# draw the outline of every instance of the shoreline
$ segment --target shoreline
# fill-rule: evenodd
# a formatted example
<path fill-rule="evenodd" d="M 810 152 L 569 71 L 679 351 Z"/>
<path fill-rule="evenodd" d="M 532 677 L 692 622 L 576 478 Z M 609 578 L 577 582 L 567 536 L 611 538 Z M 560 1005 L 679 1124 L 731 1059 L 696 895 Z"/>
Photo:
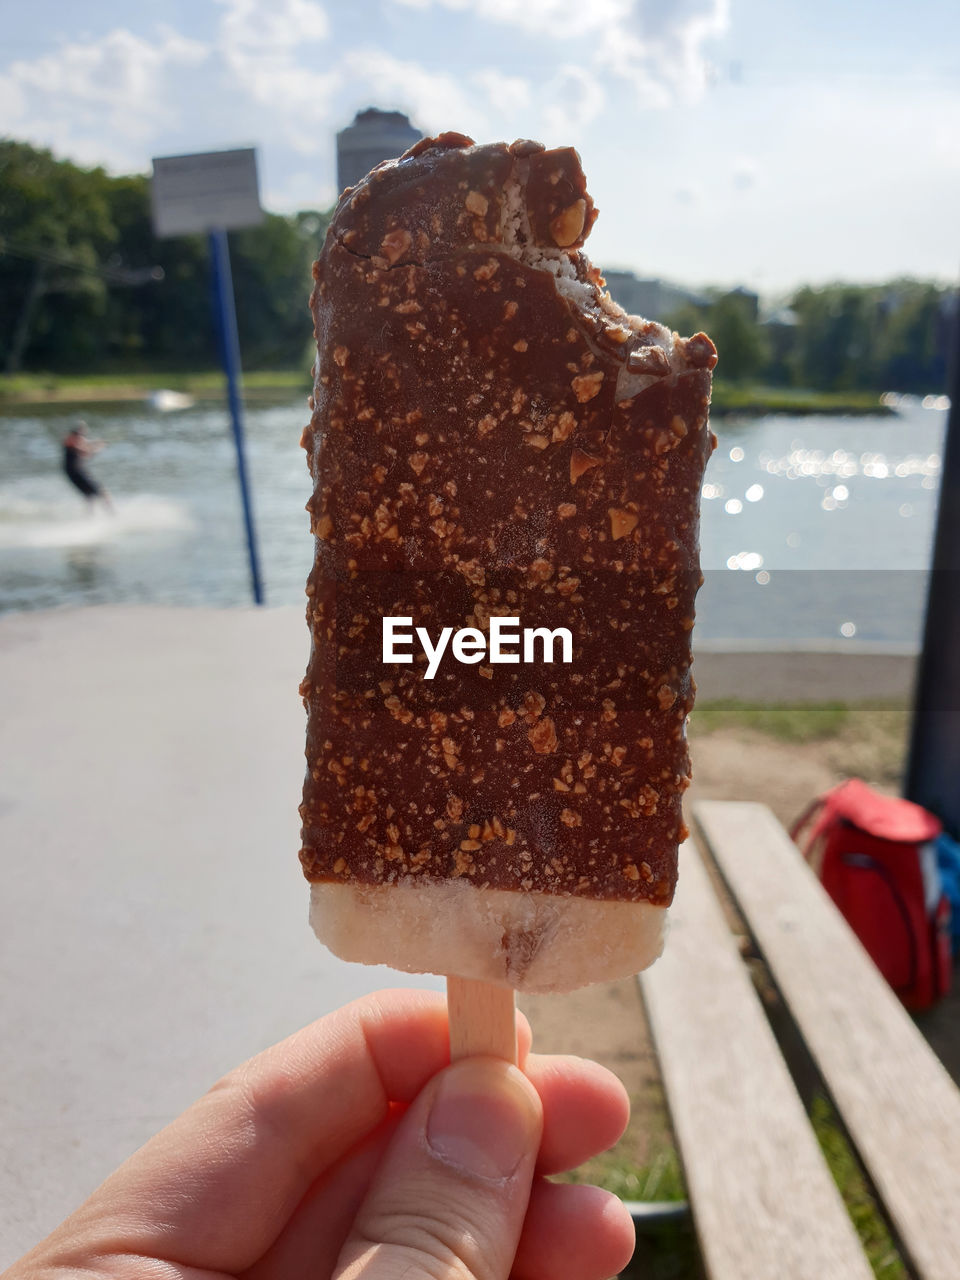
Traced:
<path fill-rule="evenodd" d="M 119 404 L 144 402 L 153 392 L 165 390 L 186 394 L 199 401 L 220 401 L 225 395 L 224 375 L 218 370 L 110 374 L 81 376 L 40 373 L 0 377 L 0 411 L 22 405 Z M 824 415 L 896 417 L 896 409 L 880 401 L 881 392 L 831 392 L 806 389 L 728 385 L 720 381 L 714 385 L 711 413 L 716 418 L 740 417 L 748 418 L 779 414 L 801 416 Z M 242 375 L 244 397 L 250 401 L 309 394 L 311 382 L 306 370 L 253 370 Z"/>

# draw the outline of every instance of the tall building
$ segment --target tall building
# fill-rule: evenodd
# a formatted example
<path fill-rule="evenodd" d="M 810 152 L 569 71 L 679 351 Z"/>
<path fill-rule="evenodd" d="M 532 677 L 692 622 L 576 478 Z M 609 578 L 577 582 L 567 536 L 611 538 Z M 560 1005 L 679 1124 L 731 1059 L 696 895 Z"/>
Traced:
<path fill-rule="evenodd" d="M 397 111 L 384 111 L 371 107 L 357 113 L 353 123 L 337 133 L 337 168 L 339 188 L 341 192 L 347 187 L 355 185 L 379 162 L 399 156 L 423 136 L 410 122 L 407 116 Z"/>
<path fill-rule="evenodd" d="M 706 305 L 706 299 L 701 295 L 677 285 L 653 278 L 639 278 L 635 273 L 625 270 L 605 270 L 603 274 L 610 294 L 628 313 L 661 322 L 685 304 L 700 306 Z"/>

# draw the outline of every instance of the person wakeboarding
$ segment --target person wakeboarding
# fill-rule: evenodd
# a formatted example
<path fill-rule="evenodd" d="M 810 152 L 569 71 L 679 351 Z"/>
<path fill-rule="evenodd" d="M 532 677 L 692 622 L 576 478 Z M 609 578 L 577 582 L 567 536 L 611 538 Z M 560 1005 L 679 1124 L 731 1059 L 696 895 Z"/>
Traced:
<path fill-rule="evenodd" d="M 92 510 L 96 501 L 102 501 L 106 509 L 111 512 L 114 508 L 110 495 L 106 489 L 89 475 L 85 466 L 86 459 L 100 452 L 106 446 L 103 440 L 92 440 L 87 437 L 87 424 L 82 420 L 77 423 L 63 440 L 63 470 L 66 477 L 87 500 Z"/>

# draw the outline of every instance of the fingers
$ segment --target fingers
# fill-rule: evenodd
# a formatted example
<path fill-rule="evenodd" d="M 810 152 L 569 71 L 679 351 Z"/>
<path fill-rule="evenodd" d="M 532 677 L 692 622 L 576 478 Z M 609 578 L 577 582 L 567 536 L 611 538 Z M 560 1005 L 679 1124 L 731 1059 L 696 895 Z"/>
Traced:
<path fill-rule="evenodd" d="M 340 1161 L 322 1174 L 310 1189 L 273 1245 L 239 1280 L 273 1280 L 277 1277 L 309 1276 L 330 1278 L 345 1241 L 402 1114 L 398 1110 L 364 1141 Z"/>
<path fill-rule="evenodd" d="M 358 1212 L 334 1273 L 334 1280 L 394 1280 L 402 1275 L 423 1274 L 442 1280 L 508 1280 L 527 1208 L 542 1128 L 540 1096 L 518 1068 L 494 1059 L 474 1058 L 455 1063 L 430 1083 L 399 1123 L 368 1194 Z"/>
<path fill-rule="evenodd" d="M 566 1280 L 605 1280 L 617 1274 L 627 1265 L 635 1247 L 635 1231 L 629 1212 L 617 1196 L 593 1186 L 556 1184 L 540 1179 L 534 1184 L 511 1277 L 515 1280 L 554 1280 L 561 1275 Z"/>
<path fill-rule="evenodd" d="M 615 1144 L 626 1129 L 630 1111 L 627 1093 L 618 1078 L 597 1063 L 577 1057 L 557 1055 L 545 1056 L 530 1054 L 524 1069 L 544 1102 L 544 1130 L 537 1166 L 538 1172 L 549 1175 L 574 1168 L 593 1156 Z"/>
<path fill-rule="evenodd" d="M 623 1086 L 612 1074 L 596 1064 L 576 1057 L 546 1057 L 530 1054 L 524 1070 L 540 1096 L 543 1109 L 543 1130 L 537 1164 L 538 1173 L 549 1174 L 573 1167 L 616 1142 L 628 1122 L 629 1106 Z M 300 1274 L 329 1275 L 399 1117 L 395 1116 L 384 1123 L 368 1141 L 324 1173 L 311 1188 L 275 1244 L 250 1272 L 246 1280 L 266 1280 L 272 1276 Z M 566 1257 L 570 1250 L 568 1223 L 576 1223 L 589 1237 L 595 1234 L 600 1249 L 608 1219 L 591 1223 L 586 1207 L 580 1216 L 551 1222 L 549 1212 L 533 1212 L 540 1202 L 540 1186 L 545 1186 L 548 1206 L 555 1203 L 567 1213 L 563 1195 L 593 1192 L 590 1188 L 561 1189 L 560 1197 L 552 1201 L 553 1186 L 537 1179 L 522 1239 L 533 1233 L 528 1256 L 534 1258 L 546 1249 L 546 1258 L 558 1252 Z M 562 1267 L 552 1274 L 575 1280 L 575 1273 Z M 591 1211 L 605 1201 L 603 1192 L 598 1201 L 590 1201 Z"/>
<path fill-rule="evenodd" d="M 379 993 L 339 1010 L 263 1053 L 229 1075 L 115 1173 L 51 1240 L 51 1248 L 63 1239 L 72 1247 L 91 1242 L 102 1252 L 137 1251 L 176 1259 L 185 1265 L 233 1272 L 247 1269 L 281 1241 L 290 1218 L 322 1237 L 325 1222 L 340 1245 L 355 1207 L 363 1199 L 375 1159 L 352 1159 L 351 1153 L 369 1150 L 397 1107 L 409 1104 L 449 1061 L 446 1009 L 442 995 L 407 991 Z M 616 1078 L 590 1062 L 529 1056 L 525 1066 L 543 1102 L 544 1126 L 538 1166 L 540 1173 L 569 1168 L 615 1141 L 626 1122 L 626 1098 Z M 529 1048 L 529 1027 L 521 1017 L 518 1029 L 523 1063 Z"/>

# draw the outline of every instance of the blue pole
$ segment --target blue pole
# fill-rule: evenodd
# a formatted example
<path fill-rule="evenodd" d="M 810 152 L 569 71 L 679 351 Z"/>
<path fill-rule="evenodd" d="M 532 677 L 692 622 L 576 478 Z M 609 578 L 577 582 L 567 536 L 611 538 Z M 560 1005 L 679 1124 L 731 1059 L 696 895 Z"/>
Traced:
<path fill-rule="evenodd" d="M 234 439 L 246 534 L 253 599 L 258 606 L 264 604 L 264 598 L 245 452 L 240 352 L 227 235 L 224 229 L 216 229 L 210 232 L 210 249 L 213 271 L 216 322 L 219 336 L 222 360 L 227 382 L 228 400 Z"/>

